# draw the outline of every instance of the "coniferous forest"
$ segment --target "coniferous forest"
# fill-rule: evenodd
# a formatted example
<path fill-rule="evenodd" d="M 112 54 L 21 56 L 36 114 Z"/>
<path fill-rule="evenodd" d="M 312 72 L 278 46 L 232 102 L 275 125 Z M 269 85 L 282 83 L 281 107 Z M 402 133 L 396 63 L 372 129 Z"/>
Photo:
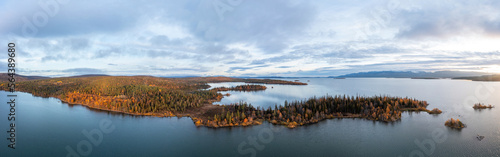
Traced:
<path fill-rule="evenodd" d="M 403 108 L 420 109 L 422 111 L 429 111 L 425 108 L 428 106 L 427 102 L 408 98 L 382 96 L 368 97 L 330 96 L 318 97 L 314 97 L 303 101 L 284 102 L 284 105 L 277 105 L 273 108 L 270 107 L 266 109 L 258 107 L 256 108 L 248 104 L 243 102 L 236 104 L 228 105 L 224 105 L 220 112 L 216 112 L 212 117 L 206 117 L 205 121 L 199 119 L 195 122 L 199 125 L 203 125 L 213 127 L 217 127 L 260 124 L 264 119 L 274 124 L 284 125 L 290 128 L 298 126 L 317 122 L 325 119 L 338 118 L 365 118 L 370 120 L 383 121 L 388 122 L 400 120 Z"/>
<path fill-rule="evenodd" d="M 258 85 L 238 85 L 240 86 L 232 87 L 222 87 L 214 88 L 214 90 L 219 91 L 255 91 L 266 90 L 267 88 L 266 86 Z"/>
<path fill-rule="evenodd" d="M 445 122 L 445 126 L 456 129 L 461 129 L 467 126 L 458 119 L 454 119 L 452 118 L 450 119 Z"/>

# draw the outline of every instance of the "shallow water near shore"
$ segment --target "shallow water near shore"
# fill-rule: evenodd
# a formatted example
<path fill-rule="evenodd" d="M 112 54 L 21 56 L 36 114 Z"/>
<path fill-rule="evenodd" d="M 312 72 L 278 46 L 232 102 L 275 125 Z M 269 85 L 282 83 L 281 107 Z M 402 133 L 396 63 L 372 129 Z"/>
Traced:
<path fill-rule="evenodd" d="M 267 85 L 266 91 L 248 92 L 221 92 L 231 94 L 215 104 L 228 104 L 243 101 L 266 108 L 281 104 L 285 101 L 302 100 L 314 96 L 334 95 L 365 96 L 383 95 L 409 97 L 429 101 L 428 109 L 439 108 L 444 112 L 440 115 L 430 115 L 426 113 L 412 113 L 404 112 L 401 120 L 393 123 L 378 122 L 362 119 L 332 119 L 309 125 L 290 129 L 265 122 L 261 125 L 246 127 L 220 128 L 216 129 L 195 126 L 190 118 L 165 118 L 129 115 L 91 109 L 80 105 L 68 105 L 54 98 L 34 97 L 30 94 L 17 92 L 16 117 L 16 150 L 8 149 L 7 132 L 9 128 L 7 118 L 10 107 L 6 104 L 8 92 L 0 91 L 0 97 L 3 103 L 0 107 L 2 138 L 3 145 L 0 149 L 2 156 L 67 156 L 67 146 L 76 151 L 78 144 L 89 140 L 82 132 L 95 130 L 102 131 L 99 126 L 102 121 L 110 121 L 114 129 L 109 133 L 103 133 L 103 137 L 98 145 L 91 144 L 91 151 L 84 147 L 83 151 L 90 152 L 90 156 L 249 156 L 253 153 L 259 156 L 408 156 L 412 154 L 422 154 L 426 156 L 498 156 L 500 152 L 500 99 L 500 82 L 478 82 L 459 80 L 445 80 L 387 79 L 380 78 L 360 79 L 299 78 L 298 80 L 310 84 L 305 86 L 281 85 Z M 444 127 L 444 122 L 450 118 L 458 118 L 468 126 L 460 131 Z M 476 99 L 483 103 L 499 106 L 496 109 L 475 110 L 471 107 Z M 442 141 L 436 141 L 432 132 L 443 132 L 446 138 Z M 211 87 L 226 86 L 235 86 L 245 83 L 215 83 Z M 475 138 L 477 134 L 486 136 L 481 142 Z M 286 79 L 292 81 L 297 79 Z"/>

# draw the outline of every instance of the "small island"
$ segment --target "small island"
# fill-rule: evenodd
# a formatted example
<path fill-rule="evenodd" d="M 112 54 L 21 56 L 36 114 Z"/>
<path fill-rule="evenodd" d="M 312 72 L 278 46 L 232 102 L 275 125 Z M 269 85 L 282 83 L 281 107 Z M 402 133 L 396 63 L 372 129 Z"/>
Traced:
<path fill-rule="evenodd" d="M 480 141 L 482 141 L 485 137 L 486 136 L 482 136 L 478 134 L 477 134 L 476 138 Z"/>
<path fill-rule="evenodd" d="M 481 109 L 488 109 L 486 108 L 490 109 L 495 107 L 490 104 L 491 105 L 485 105 L 481 103 L 476 103 L 478 104 L 474 104 L 473 108 L 476 109 L 480 110 Z"/>
<path fill-rule="evenodd" d="M 427 108 L 423 107 L 416 107 L 414 108 L 403 108 L 400 110 L 404 111 L 419 112 L 426 112 L 430 114 L 440 114 L 443 112 L 437 108 L 435 108 L 432 110 L 428 110 Z"/>
<path fill-rule="evenodd" d="M 267 88 L 266 86 L 258 85 L 238 85 L 240 86 L 233 87 L 227 88 L 229 87 L 221 87 L 215 88 L 212 90 L 221 91 L 257 91 L 266 90 Z"/>
<path fill-rule="evenodd" d="M 440 114 L 443 112 L 437 108 L 435 108 L 429 111 L 426 111 L 430 114 Z"/>
<path fill-rule="evenodd" d="M 454 120 L 452 117 L 451 119 L 446 121 L 445 124 L 445 126 L 447 126 L 451 128 L 457 129 L 461 129 L 465 127 L 466 125 L 462 123 L 459 119 Z"/>

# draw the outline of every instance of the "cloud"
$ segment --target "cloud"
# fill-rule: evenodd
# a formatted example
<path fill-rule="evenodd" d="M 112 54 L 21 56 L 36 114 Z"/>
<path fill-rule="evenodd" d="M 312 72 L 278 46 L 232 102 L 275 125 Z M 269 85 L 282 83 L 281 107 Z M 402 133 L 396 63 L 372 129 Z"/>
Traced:
<path fill-rule="evenodd" d="M 8 67 L 8 63 L 4 61 L 0 61 L 0 68 L 4 69 L 4 71 L 7 71 Z"/>
<path fill-rule="evenodd" d="M 343 69 L 331 69 L 317 68 L 319 69 L 310 70 L 306 70 L 290 71 L 283 73 L 279 73 L 275 75 L 282 76 L 304 76 L 308 77 L 327 76 L 335 76 L 343 74 L 355 72 L 353 70 Z"/>
<path fill-rule="evenodd" d="M 48 17 L 46 25 L 36 27 L 37 31 L 35 36 L 23 36 L 22 30 L 26 24 L 24 18 L 33 24 L 33 15 L 46 12 L 41 6 L 34 2 L 9 0 L 0 2 L 0 18 L 10 22 L 0 23 L 0 35 L 18 34 L 4 39 L 0 39 L 0 43 L 17 42 L 19 59 L 27 73 L 61 75 L 85 72 L 97 72 L 129 75 L 138 73 L 159 74 L 163 71 L 167 71 L 171 74 L 208 75 L 305 75 L 309 76 L 370 70 L 445 69 L 480 69 L 484 67 L 498 65 L 500 46 L 494 43 L 500 42 L 500 2 L 492 0 L 476 1 L 434 1 L 430 0 L 416 1 L 398 1 L 393 4 L 374 0 L 364 1 L 355 1 L 257 0 L 234 1 L 216 0 L 167 1 L 153 0 L 149 2 L 108 0 L 71 1 L 67 4 L 60 4 L 58 13 Z M 374 23 L 379 25 L 368 29 L 376 33 L 368 33 L 366 38 L 359 38 L 357 33 L 365 26 Z M 61 70 L 60 67 L 71 68 L 74 70 Z M 223 5 L 227 10 L 215 7 Z M 101 71 L 93 71 L 89 69 L 101 69 Z M 475 65 L 480 68 L 471 68 Z"/>
<path fill-rule="evenodd" d="M 135 7 L 141 2 L 126 3 L 116 0 L 108 0 L 106 1 L 70 1 L 67 3 L 49 3 L 54 1 L 40 1 L 40 4 L 27 1 L 10 1 L 9 6 L 22 6 L 28 9 L 24 11 L 15 11 L 8 14 L 2 14 L 3 16 L 11 16 L 5 18 L 12 19 L 10 25 L 4 26 L 0 34 L 14 33 L 18 35 L 29 37 L 33 35 L 36 37 L 46 37 L 63 36 L 84 34 L 93 33 L 109 33 L 118 32 L 134 26 L 140 17 L 140 13 L 145 7 Z M 35 30 L 35 33 L 23 33 L 23 29 L 29 32 Z M 121 5 L 115 5 L 119 3 Z"/>
<path fill-rule="evenodd" d="M 301 35 L 305 32 L 310 25 L 314 21 L 316 13 L 315 7 L 308 1 L 299 1 L 295 3 L 290 1 L 280 0 L 271 1 L 259 0 L 245 1 L 239 5 L 235 6 L 231 6 L 231 11 L 224 12 L 223 14 L 217 14 L 217 10 L 213 8 L 213 4 L 208 1 L 201 2 L 195 9 L 188 21 L 184 19 L 178 20 L 187 23 L 189 29 L 197 37 L 205 41 L 219 42 L 224 43 L 238 43 L 242 42 L 247 43 L 254 44 L 259 48 L 268 53 L 276 53 L 280 52 L 288 46 L 289 39 Z M 222 21 L 220 15 L 224 17 Z"/>
<path fill-rule="evenodd" d="M 309 1 L 302 1 L 292 2 L 284 0 L 268 1 L 260 0 L 246 1 L 236 6 L 230 6 L 231 10 L 219 14 L 213 4 L 220 1 L 152 1 L 145 3 L 137 1 L 124 3 L 117 0 L 108 0 L 106 1 L 72 1 L 67 4 L 58 4 L 57 13 L 47 19 L 47 24 L 41 27 L 37 27 L 36 37 L 58 37 L 72 35 L 97 34 L 106 34 L 111 35 L 118 32 L 136 29 L 146 23 L 172 23 L 185 25 L 193 36 L 201 40 L 207 42 L 238 43 L 242 42 L 254 44 L 258 47 L 270 53 L 276 53 L 288 47 L 287 42 L 292 37 L 300 35 L 307 29 L 315 18 L 316 11 L 314 6 Z M 22 6 L 29 6 L 34 11 L 24 12 L 15 12 L 12 23 L 3 29 L 0 34 L 7 34 L 11 32 L 22 36 L 22 26 L 27 25 L 22 17 L 27 17 L 30 24 L 33 16 L 39 13 L 47 13 L 42 7 L 34 4 L 13 1 L 11 5 Z M 156 44 L 173 43 L 180 41 L 175 40 L 164 42 L 168 37 L 161 35 L 150 39 Z M 219 19 L 224 16 L 224 20 Z"/>
<path fill-rule="evenodd" d="M 241 72 L 249 70 L 257 69 L 262 68 L 268 67 L 271 65 L 259 65 L 257 66 L 252 66 L 236 67 L 230 67 L 229 70 L 225 71 L 228 73 L 231 73 L 237 71 Z"/>
<path fill-rule="evenodd" d="M 157 67 L 153 66 L 147 69 L 149 69 L 150 70 L 164 72 L 181 72 L 179 73 L 186 72 L 208 72 L 209 70 L 209 69 L 205 67 L 189 68 L 177 68 L 173 67 L 169 68 Z"/>
<path fill-rule="evenodd" d="M 64 41 L 66 42 L 62 44 L 69 45 L 70 49 L 73 51 L 83 50 L 88 48 L 90 47 L 90 43 L 88 39 L 80 38 L 71 38 L 67 40 Z"/>
<path fill-rule="evenodd" d="M 274 57 L 263 59 L 251 61 L 250 65 L 258 65 L 269 64 L 273 64 L 287 62 L 297 60 L 304 57 L 304 54 L 293 53 L 290 53 L 286 54 Z"/>
<path fill-rule="evenodd" d="M 69 59 L 62 55 L 52 55 L 50 56 L 46 56 L 42 57 L 41 61 L 44 62 L 53 61 L 58 61 L 65 60 Z"/>
<path fill-rule="evenodd" d="M 123 47 L 117 46 L 109 46 L 107 47 L 101 48 L 97 50 L 96 49 L 92 55 L 92 59 L 107 58 L 119 55 L 126 55 L 129 53 L 137 53 L 133 51 L 128 52 L 123 50 Z M 122 53 L 123 52 L 125 53 Z"/>
<path fill-rule="evenodd" d="M 278 56 L 262 59 L 257 60 L 253 60 L 250 65 L 274 64 L 279 63 L 293 62 L 302 59 L 309 59 L 315 61 L 325 61 L 330 63 L 343 62 L 348 62 L 352 60 L 358 60 L 363 59 L 374 58 L 374 55 L 395 54 L 404 53 L 408 53 L 412 51 L 407 49 L 402 48 L 392 45 L 369 44 L 361 43 L 352 42 L 348 43 L 343 43 L 342 45 L 330 44 L 312 44 L 300 45 L 293 47 L 291 51 L 285 54 Z"/>
<path fill-rule="evenodd" d="M 438 38 L 437 39 L 454 37 L 468 35 L 480 34 L 484 36 L 500 36 L 500 16 L 491 16 L 500 13 L 498 9 L 500 5 L 499 1 L 483 1 L 479 2 L 465 1 L 423 1 L 419 4 L 419 9 L 404 10 L 395 15 L 396 23 L 400 29 L 396 35 L 398 38 L 413 39 Z"/>
<path fill-rule="evenodd" d="M 45 55 L 41 59 L 42 62 L 52 61 L 69 60 L 77 60 L 83 57 L 79 56 L 82 52 L 91 48 L 91 43 L 88 39 L 80 38 L 58 38 L 54 39 L 40 38 L 28 38 L 30 39 L 22 40 L 17 42 L 18 47 L 16 52 L 23 57 L 31 57 L 31 55 L 40 56 Z"/>
<path fill-rule="evenodd" d="M 293 66 L 279 66 L 276 68 L 291 68 Z"/>
<path fill-rule="evenodd" d="M 80 74 L 101 74 L 106 72 L 104 71 L 99 69 L 89 68 L 74 68 L 70 69 L 63 70 L 61 71 L 67 73 Z"/>
<path fill-rule="evenodd" d="M 169 36 L 162 35 L 158 35 L 153 37 L 148 40 L 152 43 L 151 44 L 156 46 L 157 45 L 162 45 L 166 46 L 173 45 L 178 45 L 182 44 L 183 41 L 178 39 L 174 39 L 172 40 L 167 37 Z"/>

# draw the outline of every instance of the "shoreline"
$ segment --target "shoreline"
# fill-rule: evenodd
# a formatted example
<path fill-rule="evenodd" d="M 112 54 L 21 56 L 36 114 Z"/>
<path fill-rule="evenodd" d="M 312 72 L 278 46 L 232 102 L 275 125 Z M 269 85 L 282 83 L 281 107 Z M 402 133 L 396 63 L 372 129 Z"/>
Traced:
<path fill-rule="evenodd" d="M 71 103 L 60 98 L 51 96 L 47 97 L 42 96 L 38 96 L 31 93 L 20 91 L 15 92 L 27 93 L 35 97 L 48 98 L 53 98 L 58 99 L 61 103 L 65 103 L 68 105 L 79 105 L 84 106 L 92 110 L 104 111 L 109 112 L 124 114 L 135 116 L 142 116 L 165 117 L 187 117 L 192 120 L 194 125 L 198 127 L 202 126 L 210 128 L 216 128 L 239 127 L 244 127 L 262 124 L 265 121 L 274 125 L 279 125 L 284 126 L 291 129 L 300 126 L 310 125 L 326 120 L 331 119 L 354 118 L 360 118 L 368 120 L 386 122 L 386 123 L 398 121 L 401 119 L 389 119 L 383 120 L 360 115 L 362 114 L 341 113 L 326 115 L 325 117 L 316 119 L 312 119 L 309 121 L 299 123 L 294 121 L 290 122 L 278 121 L 269 119 L 261 118 L 249 121 L 231 124 L 220 124 L 210 125 L 210 120 L 202 115 L 211 114 L 208 113 L 218 109 L 222 109 L 224 105 L 216 105 L 207 103 L 200 107 L 187 110 L 185 113 L 175 113 L 168 111 L 161 113 L 135 113 L 112 109 L 100 107 L 93 105 L 81 103 Z M 431 114 L 428 109 L 424 108 L 402 108 L 398 111 L 405 112 L 419 112 L 423 111 Z M 210 100 L 211 103 L 216 102 L 221 100 Z"/>

